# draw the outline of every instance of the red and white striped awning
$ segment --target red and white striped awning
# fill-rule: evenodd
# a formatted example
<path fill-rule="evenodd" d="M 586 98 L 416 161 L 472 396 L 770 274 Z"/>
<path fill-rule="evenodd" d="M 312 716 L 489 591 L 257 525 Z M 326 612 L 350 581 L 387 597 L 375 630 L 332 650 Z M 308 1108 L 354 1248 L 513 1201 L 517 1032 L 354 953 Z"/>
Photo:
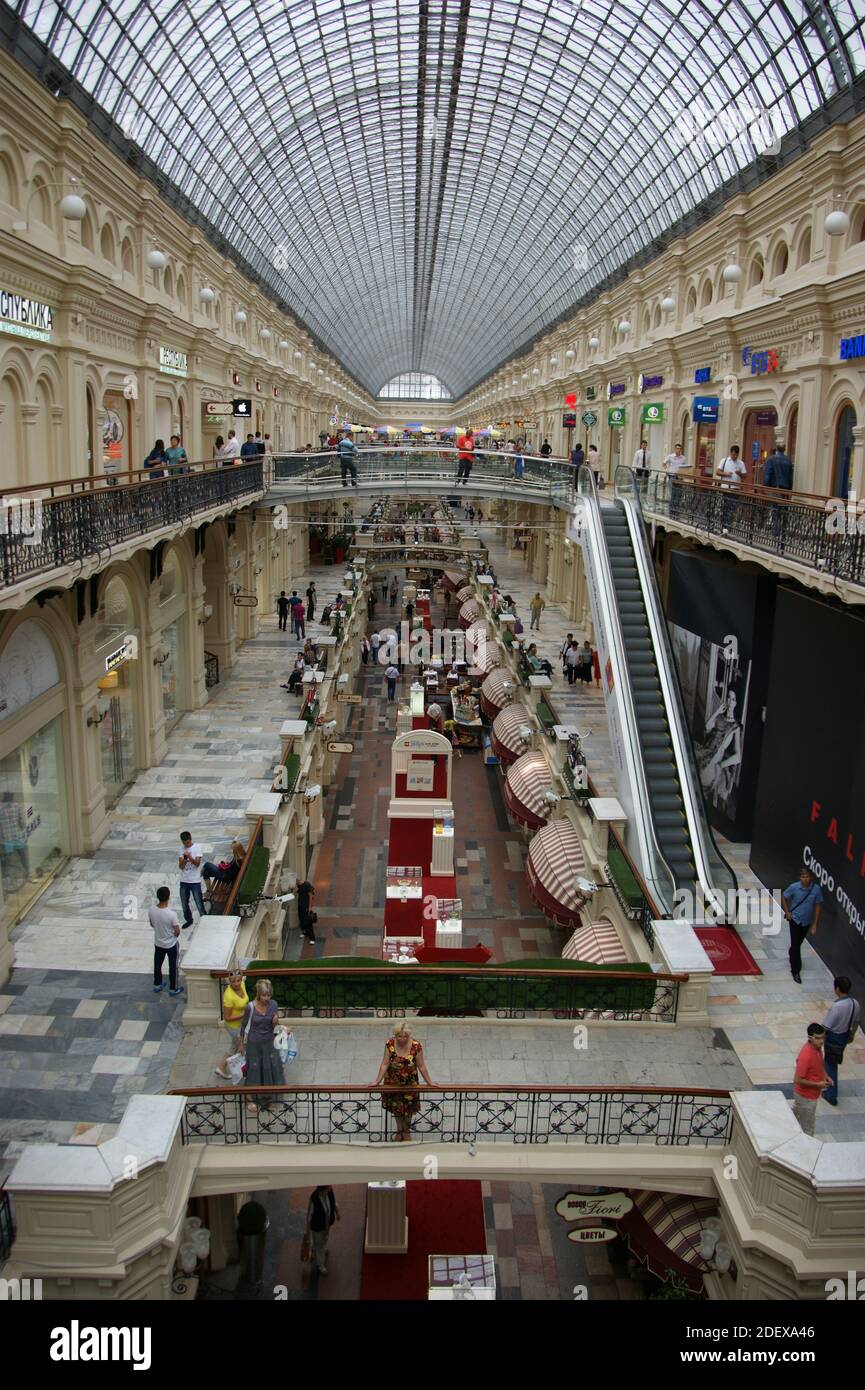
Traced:
<path fill-rule="evenodd" d="M 480 691 L 480 705 L 483 712 L 489 719 L 493 720 L 501 710 L 511 703 L 516 689 L 515 679 L 506 668 L 496 668 L 485 679 Z"/>
<path fill-rule="evenodd" d="M 579 835 L 570 820 L 560 819 L 545 826 L 537 832 L 530 845 L 526 868 L 531 895 L 546 916 L 559 925 L 576 926 L 581 923 L 579 894 L 576 885 L 577 876 L 585 876 L 585 859 Z"/>
<path fill-rule="evenodd" d="M 544 800 L 544 793 L 550 790 L 552 780 L 548 762 L 542 752 L 526 752 L 515 761 L 508 770 L 503 790 L 504 800 L 513 817 L 521 824 L 530 829 L 536 829 L 545 824 L 549 818 L 551 808 Z"/>
<path fill-rule="evenodd" d="M 478 679 L 484 676 L 500 665 L 501 657 L 496 645 L 489 643 L 484 649 L 479 664 L 469 667 L 468 672 L 469 676 Z"/>
<path fill-rule="evenodd" d="M 576 929 L 562 951 L 562 958 L 600 965 L 626 963 L 628 958 L 615 926 L 605 918 Z"/>
<path fill-rule="evenodd" d="M 474 588 L 469 584 L 464 584 L 456 591 L 456 597 L 462 602 L 474 598 Z"/>
<path fill-rule="evenodd" d="M 465 637 L 467 645 L 472 641 L 478 640 L 482 637 L 489 640 L 490 630 L 487 622 L 484 618 L 480 617 L 474 620 L 465 630 Z"/>
<path fill-rule="evenodd" d="M 521 704 L 514 704 L 503 709 L 494 719 L 491 731 L 491 744 L 493 751 L 504 766 L 509 766 L 526 751 L 527 743 L 520 735 L 520 728 L 525 727 L 532 728 L 532 723 L 525 707 Z"/>
<path fill-rule="evenodd" d="M 701 1292 L 703 1287 L 703 1272 L 708 1268 L 698 1253 L 705 1220 L 718 1216 L 718 1203 L 712 1199 L 676 1194 L 630 1190 L 635 1207 L 618 1221 L 620 1229 L 627 1238 L 632 1251 L 658 1278 L 666 1279 L 670 1273 L 685 1281 L 693 1292 Z"/>
<path fill-rule="evenodd" d="M 451 592 L 457 592 L 459 588 L 464 587 L 464 575 L 460 572 L 444 571 L 442 576 L 445 583 Z"/>
<path fill-rule="evenodd" d="M 481 607 L 476 599 L 471 598 L 464 602 L 459 611 L 459 622 L 464 629 L 473 624 L 481 615 Z"/>

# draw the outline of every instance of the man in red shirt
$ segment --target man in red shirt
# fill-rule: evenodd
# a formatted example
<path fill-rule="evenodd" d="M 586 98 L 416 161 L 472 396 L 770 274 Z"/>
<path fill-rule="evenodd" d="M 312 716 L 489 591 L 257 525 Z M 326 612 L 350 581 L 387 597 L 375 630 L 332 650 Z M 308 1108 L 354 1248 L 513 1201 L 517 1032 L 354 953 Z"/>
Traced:
<path fill-rule="evenodd" d="M 474 445 L 473 432 L 470 428 L 465 434 L 459 436 L 457 441 L 458 455 L 458 461 L 457 484 L 461 479 L 466 485 L 470 476 L 474 455 Z"/>
<path fill-rule="evenodd" d="M 826 1075 L 823 1057 L 823 1047 L 825 1039 L 825 1029 L 817 1022 L 808 1025 L 807 1038 L 797 1057 L 794 1075 L 794 1111 L 804 1134 L 814 1135 L 817 1104 L 822 1092 L 832 1086 L 831 1079 Z"/>

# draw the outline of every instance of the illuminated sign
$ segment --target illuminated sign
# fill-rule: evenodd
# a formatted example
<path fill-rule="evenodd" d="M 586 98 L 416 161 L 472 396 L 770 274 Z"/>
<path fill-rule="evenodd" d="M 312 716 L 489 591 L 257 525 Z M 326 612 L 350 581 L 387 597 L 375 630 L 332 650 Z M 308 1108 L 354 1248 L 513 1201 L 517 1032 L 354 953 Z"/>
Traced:
<path fill-rule="evenodd" d="M 638 381 L 638 391 L 641 393 L 647 390 L 658 388 L 662 386 L 664 380 L 663 375 L 654 375 L 652 376 L 640 374 Z"/>
<path fill-rule="evenodd" d="M 842 339 L 840 343 L 840 351 L 839 356 L 840 360 L 849 360 L 854 358 L 865 357 L 865 335 L 859 335 Z"/>
<path fill-rule="evenodd" d="M 711 367 L 703 367 L 694 370 L 694 384 L 705 384 L 711 380 Z"/>
<path fill-rule="evenodd" d="M 664 419 L 664 408 L 663 404 L 657 403 L 646 403 L 642 405 L 641 416 L 641 422 L 644 424 L 651 424 L 662 423 Z"/>
<path fill-rule="evenodd" d="M 137 659 L 138 647 L 137 638 L 133 636 L 127 636 L 121 646 L 105 658 L 105 665 L 106 673 L 113 671 L 128 660 Z"/>
<path fill-rule="evenodd" d="M 759 350 L 747 346 L 742 350 L 741 357 L 743 365 L 750 365 L 751 374 L 762 374 L 771 373 L 779 370 L 780 364 L 776 351 L 771 349 Z"/>
<path fill-rule="evenodd" d="M 610 407 L 608 410 L 608 425 L 611 427 L 621 427 L 625 425 L 626 421 L 626 407 Z"/>
<path fill-rule="evenodd" d="M 187 354 L 175 348 L 159 346 L 159 368 L 162 373 L 183 377 L 187 376 L 188 363 Z"/>
<path fill-rule="evenodd" d="M 562 422 L 562 427 L 567 430 L 575 428 L 577 418 L 575 412 L 571 411 L 563 413 Z"/>
<path fill-rule="evenodd" d="M 0 289 L 0 331 L 34 340 L 50 342 L 53 325 L 53 310 L 47 304 Z"/>
<path fill-rule="evenodd" d="M 616 384 L 608 382 L 606 390 L 607 398 L 609 399 L 613 397 L 624 393 L 626 388 L 625 382 Z"/>
<path fill-rule="evenodd" d="M 718 423 L 720 400 L 716 397 L 695 397 L 693 403 L 693 421 L 700 423 Z"/>

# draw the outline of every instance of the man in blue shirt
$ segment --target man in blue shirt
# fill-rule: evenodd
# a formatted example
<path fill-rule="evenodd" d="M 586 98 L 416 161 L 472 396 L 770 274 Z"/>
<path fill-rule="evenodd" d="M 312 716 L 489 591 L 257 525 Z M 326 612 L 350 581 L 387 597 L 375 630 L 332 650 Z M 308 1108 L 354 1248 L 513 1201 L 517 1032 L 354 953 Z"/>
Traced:
<path fill-rule="evenodd" d="M 350 470 L 353 488 L 357 488 L 357 471 L 356 462 L 358 451 L 350 432 L 346 432 L 341 435 L 337 448 L 340 462 L 342 487 L 347 487 L 347 474 Z"/>
<path fill-rule="evenodd" d="M 772 488 L 788 490 L 792 489 L 793 479 L 793 462 L 785 453 L 781 446 L 777 446 L 773 452 L 766 460 L 763 477 L 763 486 Z"/>
<path fill-rule="evenodd" d="M 252 458 L 258 456 L 258 448 L 251 433 L 247 435 L 246 440 L 241 447 L 240 454 L 241 458 Z"/>
<path fill-rule="evenodd" d="M 808 933 L 815 936 L 822 909 L 823 896 L 820 888 L 807 868 L 803 868 L 797 881 L 791 884 L 782 895 L 783 910 L 790 927 L 790 939 L 789 958 L 792 976 L 795 982 L 801 984 L 801 946 Z"/>

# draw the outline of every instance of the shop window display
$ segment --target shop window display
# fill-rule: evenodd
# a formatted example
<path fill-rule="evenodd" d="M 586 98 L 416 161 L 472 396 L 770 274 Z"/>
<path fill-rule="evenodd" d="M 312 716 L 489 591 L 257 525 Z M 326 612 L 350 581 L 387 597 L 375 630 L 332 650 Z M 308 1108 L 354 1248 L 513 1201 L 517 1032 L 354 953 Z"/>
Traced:
<path fill-rule="evenodd" d="M 63 767 L 61 721 L 58 717 L 0 761 L 0 870 L 8 918 L 18 918 L 50 880 L 65 858 L 65 835 L 63 811 Z"/>

